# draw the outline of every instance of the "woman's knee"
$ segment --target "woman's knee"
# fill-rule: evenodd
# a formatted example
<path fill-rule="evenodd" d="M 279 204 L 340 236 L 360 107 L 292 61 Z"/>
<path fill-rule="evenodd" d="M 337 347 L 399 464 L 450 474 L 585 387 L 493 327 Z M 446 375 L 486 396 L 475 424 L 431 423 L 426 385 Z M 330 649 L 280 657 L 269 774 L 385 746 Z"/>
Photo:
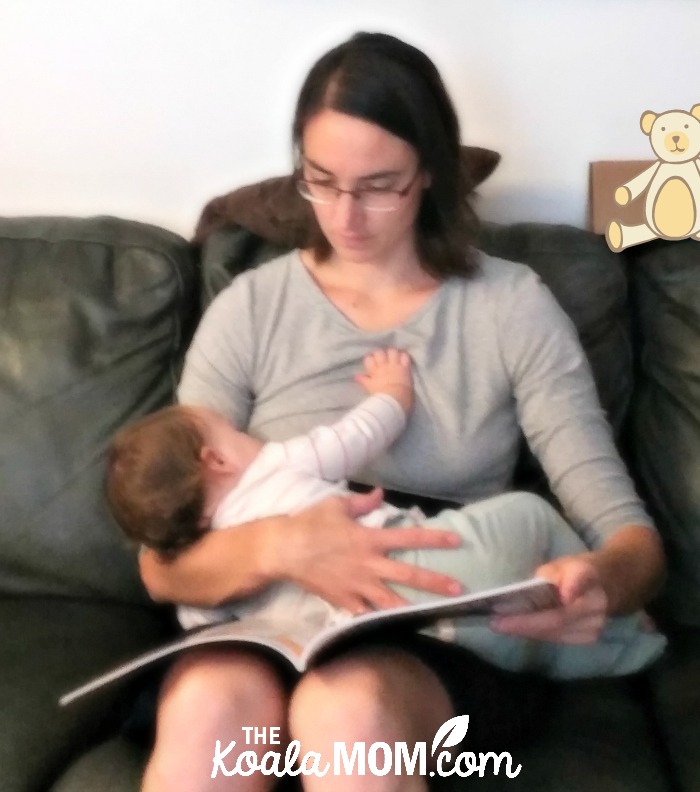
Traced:
<path fill-rule="evenodd" d="M 290 703 L 289 722 L 291 736 L 299 739 L 341 741 L 402 739 L 407 741 L 425 739 L 426 726 L 431 736 L 436 728 L 453 714 L 449 697 L 439 681 L 421 661 L 407 653 L 377 648 L 339 658 L 307 673 L 296 687 Z"/>
<path fill-rule="evenodd" d="M 246 749 L 243 726 L 278 727 L 285 733 L 287 700 L 285 689 L 273 668 L 261 658 L 252 654 L 223 650 L 201 650 L 191 652 L 178 659 L 169 672 L 161 688 L 156 723 L 156 741 L 144 781 L 143 792 L 166 789 L 176 792 L 230 788 L 230 781 L 221 773 L 217 781 L 212 781 L 212 765 L 218 739 L 225 747 L 232 741 Z M 259 784 L 253 779 L 246 779 L 245 790 L 266 790 L 270 787 L 264 778 Z M 232 752 L 227 761 L 235 762 L 237 754 Z"/>
<path fill-rule="evenodd" d="M 274 720 L 277 725 L 284 720 L 286 707 L 286 694 L 284 686 L 272 666 L 263 659 L 252 654 L 220 650 L 205 650 L 189 653 L 177 660 L 164 681 L 160 695 L 157 720 L 158 732 L 162 734 L 161 726 L 166 722 L 176 729 L 179 722 L 192 734 L 192 713 L 197 713 L 197 723 L 200 727 L 208 723 L 215 728 L 226 722 L 267 723 Z"/>

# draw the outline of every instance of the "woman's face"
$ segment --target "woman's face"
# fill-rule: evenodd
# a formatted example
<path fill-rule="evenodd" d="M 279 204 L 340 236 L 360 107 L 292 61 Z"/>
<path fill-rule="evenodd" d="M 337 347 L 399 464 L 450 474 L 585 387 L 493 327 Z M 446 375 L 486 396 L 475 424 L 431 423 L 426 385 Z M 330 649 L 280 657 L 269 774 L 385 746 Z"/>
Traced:
<path fill-rule="evenodd" d="M 393 211 L 372 211 L 364 208 L 357 197 L 344 193 L 328 204 L 311 203 L 321 229 L 337 255 L 344 260 L 358 262 L 381 262 L 404 251 L 409 255 L 415 254 L 415 223 L 423 189 L 428 183 L 427 175 L 420 173 L 417 153 L 412 146 L 375 124 L 333 110 L 325 109 L 307 122 L 303 135 L 303 176 L 306 180 L 328 183 L 345 190 L 360 190 L 364 188 L 403 190 L 410 185 L 408 192 L 398 200 L 398 208 Z"/>

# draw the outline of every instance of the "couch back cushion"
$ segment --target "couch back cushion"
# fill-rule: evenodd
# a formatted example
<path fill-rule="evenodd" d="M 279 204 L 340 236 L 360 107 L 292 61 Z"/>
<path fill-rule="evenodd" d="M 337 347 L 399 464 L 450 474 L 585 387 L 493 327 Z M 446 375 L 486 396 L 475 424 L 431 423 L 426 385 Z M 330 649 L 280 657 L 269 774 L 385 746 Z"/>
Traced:
<path fill-rule="evenodd" d="M 669 621 L 700 626 L 700 243 L 689 240 L 681 242 L 654 242 L 631 249 L 630 279 L 632 283 L 639 340 L 639 367 L 633 413 L 635 465 L 645 498 L 661 532 L 667 550 L 669 573 L 659 604 L 659 614 Z"/>
<path fill-rule="evenodd" d="M 104 465 L 110 436 L 125 422 L 171 401 L 183 354 L 196 318 L 198 283 L 189 247 L 183 239 L 161 229 L 115 218 L 73 219 L 0 219 L 0 592 L 100 597 L 122 601 L 146 601 L 138 578 L 134 552 L 121 537 L 106 508 L 103 496 Z"/>

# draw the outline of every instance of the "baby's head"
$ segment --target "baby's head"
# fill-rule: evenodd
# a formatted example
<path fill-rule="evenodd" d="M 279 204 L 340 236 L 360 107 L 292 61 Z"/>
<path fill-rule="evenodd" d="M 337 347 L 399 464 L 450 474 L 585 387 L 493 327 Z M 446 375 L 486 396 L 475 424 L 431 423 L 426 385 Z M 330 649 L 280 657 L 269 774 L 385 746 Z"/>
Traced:
<path fill-rule="evenodd" d="M 115 519 L 129 538 L 170 557 L 195 542 L 209 527 L 212 515 L 222 496 L 241 472 L 240 441 L 243 437 L 225 418 L 214 411 L 199 407 L 174 406 L 157 411 L 122 429 L 115 435 L 110 449 L 106 482 L 107 499 Z"/>

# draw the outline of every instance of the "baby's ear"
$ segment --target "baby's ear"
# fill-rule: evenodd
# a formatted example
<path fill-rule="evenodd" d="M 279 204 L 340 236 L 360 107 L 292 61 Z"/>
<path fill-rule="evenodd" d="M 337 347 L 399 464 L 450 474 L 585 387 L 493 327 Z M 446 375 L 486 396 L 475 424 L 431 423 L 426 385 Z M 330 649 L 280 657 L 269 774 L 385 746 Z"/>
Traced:
<path fill-rule="evenodd" d="M 213 472 L 221 472 L 226 469 L 226 461 L 222 455 L 214 448 L 207 445 L 203 445 L 200 454 L 200 459 L 205 470 Z"/>

